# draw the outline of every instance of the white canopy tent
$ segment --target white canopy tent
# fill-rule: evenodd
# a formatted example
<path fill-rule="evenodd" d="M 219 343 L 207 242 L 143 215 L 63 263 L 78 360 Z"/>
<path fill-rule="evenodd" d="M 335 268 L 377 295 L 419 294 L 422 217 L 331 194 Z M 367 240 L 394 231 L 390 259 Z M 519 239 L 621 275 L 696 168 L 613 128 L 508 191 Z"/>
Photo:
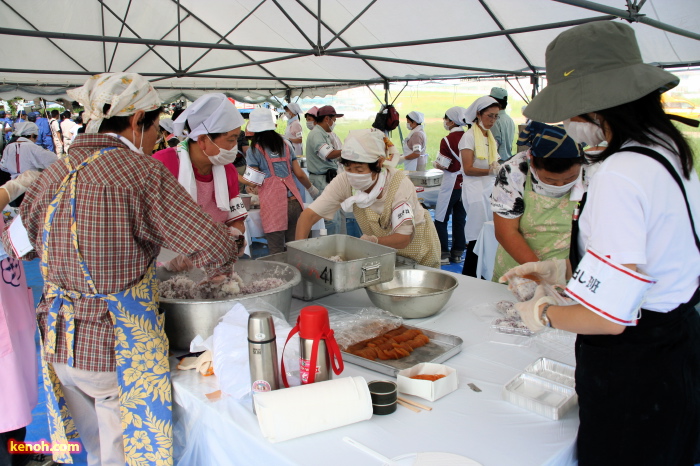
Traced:
<path fill-rule="evenodd" d="M 544 73 L 546 45 L 565 28 L 592 21 L 630 21 L 636 31 L 645 61 L 667 67 L 700 66 L 700 0 L 687 0 L 433 0 L 429 2 L 417 0 L 205 0 L 0 0 L 0 98 L 40 96 L 50 100 L 66 97 L 65 90 L 82 84 L 89 75 L 110 71 L 133 71 L 150 78 L 166 102 L 185 97 L 191 100 L 206 92 L 222 92 L 238 100 L 256 104 L 267 99 L 324 96 L 348 87 L 404 81 L 474 77 L 529 77 L 535 91 Z"/>

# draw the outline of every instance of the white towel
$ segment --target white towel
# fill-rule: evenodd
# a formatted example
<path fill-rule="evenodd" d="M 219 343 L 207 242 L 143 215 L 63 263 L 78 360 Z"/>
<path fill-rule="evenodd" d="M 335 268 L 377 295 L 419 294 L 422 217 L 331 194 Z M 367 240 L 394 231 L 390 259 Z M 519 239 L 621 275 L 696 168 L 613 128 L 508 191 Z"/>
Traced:
<path fill-rule="evenodd" d="M 191 160 L 187 149 L 185 143 L 179 143 L 176 149 L 179 161 L 178 181 L 192 197 L 195 202 L 197 202 L 197 187 Z M 224 211 L 229 211 L 229 196 L 227 179 L 225 167 L 214 165 L 212 169 L 215 193 L 215 198 L 218 209 Z"/>
<path fill-rule="evenodd" d="M 323 431 L 369 419 L 372 415 L 372 402 L 367 383 L 363 377 L 347 377 L 263 393 L 254 394 L 255 409 L 263 436 L 273 443 L 279 442 Z"/>

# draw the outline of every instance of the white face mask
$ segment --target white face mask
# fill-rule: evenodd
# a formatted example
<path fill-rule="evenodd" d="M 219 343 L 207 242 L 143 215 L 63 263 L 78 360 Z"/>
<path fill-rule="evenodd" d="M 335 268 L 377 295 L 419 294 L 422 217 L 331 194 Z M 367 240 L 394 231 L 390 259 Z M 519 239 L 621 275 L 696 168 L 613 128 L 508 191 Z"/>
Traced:
<path fill-rule="evenodd" d="M 487 131 L 487 128 L 485 128 L 482 122 L 483 121 L 478 121 L 478 125 L 485 131 Z"/>
<path fill-rule="evenodd" d="M 540 180 L 535 170 L 531 168 L 531 172 L 546 196 L 553 198 L 558 198 L 563 196 L 570 191 L 577 182 L 581 175 L 581 172 L 579 172 L 579 176 L 573 181 L 564 185 L 560 186 L 556 186 L 547 184 Z"/>
<path fill-rule="evenodd" d="M 563 125 L 567 133 L 576 143 L 583 144 L 593 147 L 606 140 L 603 129 L 599 125 L 600 123 L 597 119 L 595 124 L 590 122 L 578 122 L 568 119 L 563 121 Z"/>
<path fill-rule="evenodd" d="M 231 149 L 227 150 L 220 147 L 207 135 L 211 142 L 219 149 L 219 153 L 217 155 L 211 156 L 205 153 L 211 161 L 213 165 L 218 166 L 226 165 L 234 162 L 238 154 L 237 145 L 236 145 Z"/>
<path fill-rule="evenodd" d="M 406 123 L 406 126 L 407 130 L 411 131 L 414 128 L 412 128 L 410 123 Z"/>
<path fill-rule="evenodd" d="M 332 121 L 334 122 L 330 125 L 330 130 L 333 131 L 336 125 L 336 121 Z"/>
<path fill-rule="evenodd" d="M 375 182 L 372 178 L 372 173 L 358 174 L 346 172 L 350 185 L 355 189 L 363 191 L 369 188 Z"/>
<path fill-rule="evenodd" d="M 307 120 L 306 125 L 309 130 L 311 130 L 315 127 L 315 123 L 312 121 L 308 121 Z"/>
<path fill-rule="evenodd" d="M 450 131 L 452 129 L 448 126 L 447 121 L 446 123 L 443 119 L 443 126 L 446 131 Z"/>
<path fill-rule="evenodd" d="M 136 151 L 138 153 L 144 156 L 143 147 L 143 146 L 144 126 L 142 124 L 142 128 L 140 141 L 139 146 Z M 135 145 L 136 137 L 135 138 L 135 133 L 132 129 L 132 137 L 134 141 L 134 145 Z"/>

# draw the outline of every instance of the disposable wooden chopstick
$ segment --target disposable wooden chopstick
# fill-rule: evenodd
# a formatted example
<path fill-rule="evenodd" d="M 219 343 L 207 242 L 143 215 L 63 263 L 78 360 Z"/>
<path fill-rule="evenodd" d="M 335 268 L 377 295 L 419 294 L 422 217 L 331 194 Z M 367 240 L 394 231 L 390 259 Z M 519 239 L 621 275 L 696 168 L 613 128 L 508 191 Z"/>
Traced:
<path fill-rule="evenodd" d="M 403 402 L 414 406 L 431 412 L 432 408 L 413 401 L 399 396 L 397 398 L 399 402 Z"/>
<path fill-rule="evenodd" d="M 420 413 L 420 409 L 417 408 L 412 406 L 408 403 L 400 399 L 397 400 L 398 403 L 406 408 L 411 410 L 417 413 Z"/>

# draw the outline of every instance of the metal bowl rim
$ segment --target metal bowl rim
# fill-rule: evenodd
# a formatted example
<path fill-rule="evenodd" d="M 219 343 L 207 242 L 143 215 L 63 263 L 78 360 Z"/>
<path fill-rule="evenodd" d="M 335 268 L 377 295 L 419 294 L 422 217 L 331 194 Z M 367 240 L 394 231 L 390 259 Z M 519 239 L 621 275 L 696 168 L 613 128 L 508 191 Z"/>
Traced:
<path fill-rule="evenodd" d="M 223 299 L 196 300 L 164 298 L 159 298 L 159 303 L 178 304 L 205 304 L 229 302 L 233 302 L 239 300 L 260 297 L 286 290 L 295 286 L 301 282 L 301 273 L 297 268 L 287 263 L 274 261 L 264 261 L 270 264 L 282 265 L 292 269 L 293 273 L 293 278 L 282 286 L 261 292 L 239 296 L 231 298 Z"/>
<path fill-rule="evenodd" d="M 376 285 L 371 285 L 365 288 L 367 292 L 390 297 L 427 297 L 439 295 L 452 291 L 459 285 L 458 280 L 446 273 L 439 271 L 412 269 L 403 269 L 401 270 L 395 270 L 395 279 L 397 273 L 404 272 L 419 272 L 427 274 L 429 273 L 433 273 L 447 276 L 453 280 L 454 280 L 454 284 L 450 287 L 433 293 L 419 294 L 421 295 L 398 293 L 389 293 L 374 289 L 375 286 L 385 285 L 388 282 Z"/>

